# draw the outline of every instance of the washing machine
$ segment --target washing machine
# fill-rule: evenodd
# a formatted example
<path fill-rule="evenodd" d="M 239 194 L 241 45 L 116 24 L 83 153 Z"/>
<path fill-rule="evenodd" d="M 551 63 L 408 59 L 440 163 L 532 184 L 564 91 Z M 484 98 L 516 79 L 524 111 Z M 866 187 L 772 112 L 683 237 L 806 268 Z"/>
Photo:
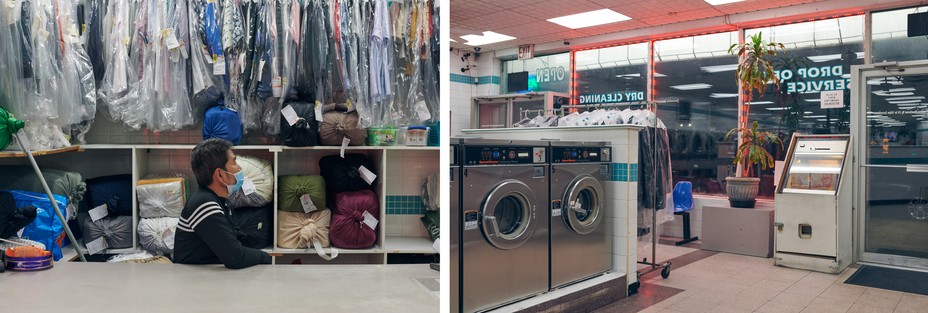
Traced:
<path fill-rule="evenodd" d="M 602 274 L 611 270 L 611 246 L 606 230 L 610 226 L 606 222 L 606 193 L 603 186 L 610 176 L 611 148 L 605 142 L 551 142 L 550 151 L 551 166 L 550 185 L 550 288 L 554 289 Z"/>
<path fill-rule="evenodd" d="M 450 147 L 450 155 L 451 163 L 449 167 L 450 173 L 450 221 L 450 265 L 449 269 L 450 283 L 450 295 L 451 301 L 450 312 L 460 312 L 461 309 L 460 304 L 460 248 L 461 228 L 460 221 L 462 216 L 460 198 L 461 183 L 460 176 L 461 170 L 460 163 L 460 139 L 452 138 L 449 143 Z"/>
<path fill-rule="evenodd" d="M 548 143 L 539 141 L 499 141 L 464 139 L 461 143 L 463 147 L 463 164 L 461 176 L 461 244 L 461 299 L 463 312 L 485 311 L 548 291 L 548 181 L 549 170 L 548 159 Z"/>

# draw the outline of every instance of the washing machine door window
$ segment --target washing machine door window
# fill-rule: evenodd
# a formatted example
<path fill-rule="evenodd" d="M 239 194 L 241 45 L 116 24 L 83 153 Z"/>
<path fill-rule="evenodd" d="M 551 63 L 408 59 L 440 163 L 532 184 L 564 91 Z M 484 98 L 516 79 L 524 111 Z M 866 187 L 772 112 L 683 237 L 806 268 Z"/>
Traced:
<path fill-rule="evenodd" d="M 530 199 L 534 199 L 534 194 L 530 188 L 522 182 L 517 180 L 505 180 L 497 185 L 487 196 L 483 203 L 481 210 L 482 219 L 480 225 L 484 236 L 490 244 L 499 249 L 507 250 L 517 248 L 526 242 L 534 232 L 535 227 L 534 218 L 535 207 Z"/>
<path fill-rule="evenodd" d="M 597 179 L 589 175 L 582 175 L 575 178 L 570 184 L 565 193 L 564 200 L 566 203 L 565 211 L 562 215 L 567 225 L 574 231 L 580 234 L 588 234 L 594 231 L 599 225 L 603 217 L 603 209 L 604 197 L 603 188 Z"/>

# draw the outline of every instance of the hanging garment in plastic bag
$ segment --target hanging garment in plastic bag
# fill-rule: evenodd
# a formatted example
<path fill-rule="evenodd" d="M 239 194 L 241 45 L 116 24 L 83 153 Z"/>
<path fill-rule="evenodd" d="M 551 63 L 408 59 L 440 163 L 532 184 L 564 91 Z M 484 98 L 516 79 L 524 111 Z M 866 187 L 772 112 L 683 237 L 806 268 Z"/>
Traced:
<path fill-rule="evenodd" d="M 349 139 L 349 145 L 356 146 L 364 145 L 367 138 L 367 130 L 363 128 L 360 122 L 358 111 L 349 111 L 346 105 L 342 104 L 326 104 L 323 108 L 323 120 L 319 128 L 320 141 L 322 145 L 334 146 L 338 146 L 342 144 L 343 138 Z"/>
<path fill-rule="evenodd" d="M 384 115 L 393 99 L 395 82 L 394 71 L 394 47 L 392 32 L 392 25 L 389 13 L 388 0 L 375 0 L 371 35 L 370 40 L 370 86 L 372 126 L 384 126 Z"/>
<path fill-rule="evenodd" d="M 422 75 L 423 73 L 423 67 L 428 67 L 422 62 L 423 58 L 427 56 L 427 51 L 428 37 L 427 39 L 428 28 L 431 22 L 428 18 L 429 7 L 427 6 L 425 1 L 413 1 L 414 9 L 411 16 L 409 44 L 409 52 L 408 59 L 410 60 L 411 74 L 409 78 L 409 87 L 405 101 L 406 106 L 405 110 L 406 120 L 411 124 L 420 124 L 432 119 L 432 111 L 426 102 Z"/>
<path fill-rule="evenodd" d="M 149 73 L 155 76 L 153 80 L 157 85 L 154 89 L 155 108 L 152 123 L 148 127 L 154 130 L 178 130 L 193 123 L 193 115 L 187 85 L 187 60 L 189 56 L 189 35 L 187 1 L 174 1 L 158 0 L 155 7 L 148 7 L 160 21 L 153 23 L 149 19 L 149 33 L 154 34 L 154 38 L 160 39 L 160 44 L 155 44 L 151 50 L 154 73 Z"/>
<path fill-rule="evenodd" d="M 223 79 L 226 69 L 224 64 L 217 64 L 218 60 L 222 54 L 218 14 L 218 8 L 219 4 L 214 1 L 205 1 L 199 0 L 190 2 L 188 6 L 190 46 L 191 78 L 191 91 L 193 95 L 192 102 L 194 107 L 204 109 L 224 104 L 223 100 L 225 83 Z"/>
<path fill-rule="evenodd" d="M 82 34 L 88 56 L 94 73 L 95 81 L 98 87 L 104 76 L 107 64 L 105 62 L 104 34 L 108 34 L 104 29 L 104 24 L 107 0 L 89 0 L 85 9 L 88 13 L 85 23 L 86 29 Z"/>
<path fill-rule="evenodd" d="M 372 173 L 376 173 L 376 169 L 372 165 L 367 156 L 360 154 L 345 154 L 344 159 L 339 155 L 333 155 L 322 157 L 319 162 L 320 174 L 325 178 L 327 192 L 331 194 L 364 190 L 370 190 L 376 182 L 376 178 L 369 183 L 364 180 L 363 175 L 360 170 L 361 166 Z"/>
<path fill-rule="evenodd" d="M 367 46 L 361 47 L 361 34 L 359 30 L 362 26 L 360 7 L 361 3 L 356 1 L 336 1 L 333 9 L 333 24 L 336 47 L 336 57 L 341 86 L 345 93 L 350 110 L 357 110 L 361 116 L 370 116 L 368 100 L 361 91 L 368 87 L 363 85 L 360 75 L 361 65 L 359 50 Z"/>
<path fill-rule="evenodd" d="M 61 246 L 56 242 L 63 232 L 63 226 L 46 194 L 25 191 L 13 190 L 9 191 L 13 196 L 16 202 L 16 206 L 20 208 L 32 206 L 36 208 L 36 216 L 35 220 L 24 228 L 21 237 L 27 239 L 42 243 L 48 250 L 52 252 L 56 261 L 62 257 Z M 54 200 L 59 208 L 63 211 L 67 204 L 65 197 L 60 195 L 53 195 Z"/>
<path fill-rule="evenodd" d="M 63 65 L 63 72 L 69 81 L 71 92 L 62 96 L 62 100 L 73 101 L 69 109 L 61 109 L 61 112 L 71 112 L 66 116 L 59 116 L 59 123 L 62 127 L 71 126 L 72 133 L 78 143 L 85 144 L 84 135 L 89 131 L 96 113 L 97 88 L 91 61 L 80 39 L 79 23 L 82 18 L 78 14 L 76 2 L 66 1 L 58 1 L 58 12 L 61 32 L 66 32 Z M 67 102 L 59 105 L 69 105 Z"/>
<path fill-rule="evenodd" d="M 177 218 L 163 217 L 165 218 L 144 218 L 139 220 L 138 229 L 138 235 L 139 245 L 146 251 L 156 255 L 170 254 L 173 253 L 176 230 L 179 219 Z"/>
<path fill-rule="evenodd" d="M 667 194 L 672 191 L 672 181 L 670 163 L 670 151 L 669 140 L 666 129 L 647 127 L 639 131 L 639 166 L 638 203 L 639 207 L 654 209 L 661 209 L 666 207 L 665 202 Z"/>
<path fill-rule="evenodd" d="M 147 15 L 140 15 L 135 24 L 131 19 L 131 9 L 128 1 L 108 1 L 103 26 L 107 29 L 104 33 L 104 57 L 106 65 L 98 92 L 99 98 L 106 108 L 107 117 L 112 120 L 122 122 L 131 128 L 138 129 L 142 128 L 144 107 L 149 107 L 151 103 L 139 103 L 140 63 L 140 51 L 137 42 L 143 39 L 132 40 L 143 28 Z M 143 2 L 140 11 L 145 7 Z"/>
<path fill-rule="evenodd" d="M 132 247 L 132 216 L 125 216 L 105 217 L 94 222 L 89 215 L 81 214 L 78 218 L 82 226 L 83 238 L 84 245 L 86 245 L 102 237 L 104 238 L 109 249 L 119 249 Z"/>
<path fill-rule="evenodd" d="M 222 4 L 222 46 L 224 59 L 223 61 L 228 69 L 229 93 L 225 99 L 225 104 L 230 107 L 236 110 L 240 110 L 244 100 L 242 91 L 244 82 L 242 74 L 244 66 L 245 48 L 245 32 L 244 17 L 240 7 L 236 1 L 224 1 Z"/>
<path fill-rule="evenodd" d="M 10 145 L 15 134 L 25 127 L 25 123 L 21 120 L 14 118 L 7 110 L 0 106 L 0 150 L 6 149 Z M 0 102 L 3 102 L 2 94 L 2 90 L 0 90 Z"/>
<path fill-rule="evenodd" d="M 373 247 L 377 241 L 377 224 L 372 225 L 364 221 L 379 221 L 379 202 L 373 191 L 369 190 L 361 190 L 363 191 L 339 193 L 335 195 L 335 207 L 330 228 L 330 241 L 333 247 L 352 249 L 364 249 Z"/>
<path fill-rule="evenodd" d="M 312 248 L 323 259 L 330 260 L 338 256 L 338 249 L 332 248 L 327 256 L 325 249 L 330 247 L 330 225 L 332 216 L 330 210 L 326 209 L 321 209 L 310 213 L 296 212 L 288 212 L 282 211 L 278 212 L 278 244 L 279 248 L 293 249 Z"/>
<path fill-rule="evenodd" d="M 203 125 L 202 135 L 204 140 L 211 138 L 219 138 L 227 140 L 235 145 L 239 145 L 241 141 L 243 129 L 238 112 L 223 106 L 216 106 L 208 109 L 205 114 Z"/>
<path fill-rule="evenodd" d="M 74 172 L 69 172 L 52 169 L 43 169 L 42 174 L 50 190 L 54 194 L 66 196 L 66 201 L 74 206 L 78 205 L 85 197 L 85 192 L 87 192 L 87 185 L 84 181 L 80 173 Z M 4 179 L 0 181 L 0 190 L 21 190 L 42 193 L 44 193 L 44 187 L 31 166 L 0 166 L 0 173 L 3 173 Z M 66 207 L 61 207 L 63 213 L 65 213 Z M 73 218 L 74 214 L 67 214 Z"/>
<path fill-rule="evenodd" d="M 256 249 L 263 249 L 271 246 L 273 239 L 273 208 L 269 206 L 261 207 L 247 207 L 235 208 L 230 215 L 233 228 L 237 238 L 244 246 Z"/>
<path fill-rule="evenodd" d="M 237 157 L 237 161 L 245 175 L 244 187 L 229 195 L 228 199 L 229 203 L 232 208 L 247 207 L 261 207 L 266 205 L 273 200 L 274 190 L 274 171 L 270 162 L 256 157 L 241 155 Z"/>
<path fill-rule="evenodd" d="M 168 217 L 179 217 L 185 205 L 186 197 L 185 187 L 183 178 L 165 178 L 163 179 L 141 180 L 137 183 L 136 191 L 138 196 L 139 216 L 143 218 Z"/>
<path fill-rule="evenodd" d="M 326 194 L 326 185 L 323 176 L 307 175 L 289 175 L 280 177 L 278 185 L 280 189 L 278 196 L 278 209 L 283 211 L 296 212 L 310 212 L 316 210 L 327 209 Z"/>
<path fill-rule="evenodd" d="M 4 191 L 0 191 L 0 238 L 5 239 L 10 239 L 25 227 L 33 222 L 37 216 L 37 210 L 34 206 L 18 207 L 11 193 Z"/>
<path fill-rule="evenodd" d="M 423 91 L 425 96 L 425 100 L 431 112 L 431 122 L 438 122 L 440 119 L 440 86 L 439 82 L 440 48 L 440 33 L 439 29 L 440 21 L 440 5 L 441 1 L 433 1 L 433 6 L 429 12 L 430 22 L 428 41 L 428 45 L 424 55 L 428 57 L 422 60 L 420 67 L 422 69 Z"/>
<path fill-rule="evenodd" d="M 318 135 L 319 124 L 315 115 L 315 103 L 299 100 L 285 102 L 285 107 L 281 112 L 280 119 L 281 129 L 279 139 L 281 144 L 292 147 L 315 146 L 319 145 L 319 133 Z M 296 116 L 287 116 L 288 112 L 292 110 Z"/>
<path fill-rule="evenodd" d="M 440 207 L 440 196 L 441 190 L 439 187 L 439 178 L 437 173 L 435 173 L 426 178 L 423 183 L 422 188 L 422 201 L 428 211 L 438 211 Z"/>
<path fill-rule="evenodd" d="M 87 190 L 85 198 L 88 199 L 89 205 L 86 209 L 90 209 L 105 205 L 110 216 L 117 216 L 119 215 L 132 216 L 132 174 L 126 174 L 124 175 L 119 175 L 100 177 L 86 180 Z"/>

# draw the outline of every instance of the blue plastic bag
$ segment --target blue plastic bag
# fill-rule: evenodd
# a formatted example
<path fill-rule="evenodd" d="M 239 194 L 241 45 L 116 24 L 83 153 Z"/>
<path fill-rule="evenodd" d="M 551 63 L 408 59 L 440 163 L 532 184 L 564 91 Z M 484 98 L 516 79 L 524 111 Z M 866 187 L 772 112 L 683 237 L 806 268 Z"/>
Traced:
<path fill-rule="evenodd" d="M 52 252 L 55 262 L 62 258 L 62 253 L 61 248 L 56 242 L 63 232 L 63 226 L 46 194 L 24 191 L 12 190 L 11 192 L 18 208 L 30 206 L 36 207 L 37 214 L 35 220 L 24 228 L 22 235 L 23 238 L 39 242 L 45 245 L 46 249 Z M 67 197 L 60 195 L 53 195 L 60 210 L 64 210 L 67 206 Z"/>
<path fill-rule="evenodd" d="M 238 113 L 234 110 L 221 106 L 216 106 L 208 109 L 205 114 L 203 129 L 203 139 L 216 138 L 226 139 L 236 145 L 240 144 L 243 132 L 242 123 Z"/>
<path fill-rule="evenodd" d="M 692 183 L 688 181 L 679 181 L 675 186 L 673 192 L 673 200 L 674 212 L 683 212 L 691 210 L 693 207 Z"/>

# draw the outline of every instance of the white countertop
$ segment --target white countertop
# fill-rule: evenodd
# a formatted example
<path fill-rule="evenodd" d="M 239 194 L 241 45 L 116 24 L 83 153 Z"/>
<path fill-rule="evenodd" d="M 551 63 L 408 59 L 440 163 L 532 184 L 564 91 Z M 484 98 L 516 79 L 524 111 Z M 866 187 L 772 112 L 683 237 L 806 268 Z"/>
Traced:
<path fill-rule="evenodd" d="M 38 272 L 0 272 L 0 303 L 11 304 L 31 312 L 247 312 L 439 312 L 438 292 L 428 290 L 426 284 L 437 290 L 439 272 L 430 269 L 428 264 L 397 265 L 262 265 L 240 270 L 229 270 L 219 265 L 183 265 L 67 262 L 55 264 L 54 269 Z"/>

